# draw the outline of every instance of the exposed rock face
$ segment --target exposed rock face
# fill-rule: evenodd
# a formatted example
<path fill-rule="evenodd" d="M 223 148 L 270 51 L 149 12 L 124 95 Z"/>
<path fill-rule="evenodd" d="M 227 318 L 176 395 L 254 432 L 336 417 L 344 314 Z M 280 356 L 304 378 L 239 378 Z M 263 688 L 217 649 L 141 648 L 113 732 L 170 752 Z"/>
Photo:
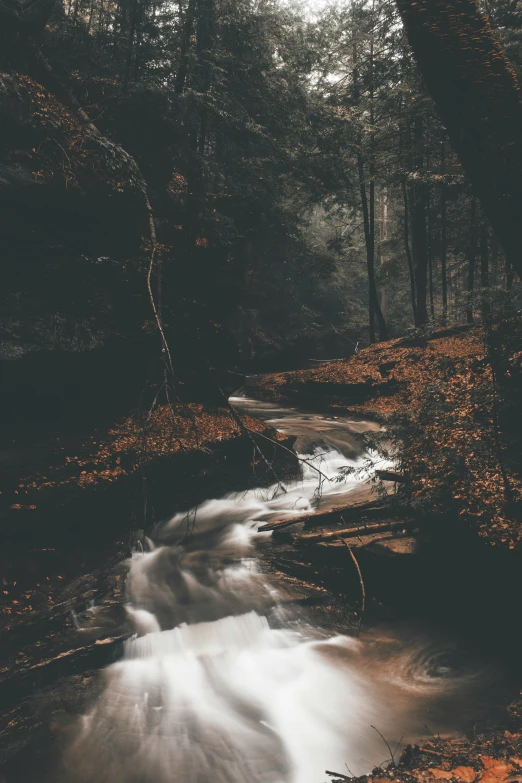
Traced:
<path fill-rule="evenodd" d="M 0 272 L 1 291 L 0 320 L 4 337 L 2 358 L 13 358 L 32 350 L 65 347 L 70 350 L 95 347 L 90 341 L 102 338 L 78 334 L 73 345 L 61 346 L 56 344 L 56 325 L 68 320 L 67 305 L 77 292 L 69 290 L 73 270 L 76 280 L 88 276 L 93 263 L 114 259 L 121 260 L 135 254 L 146 226 L 142 179 L 132 159 L 120 148 L 97 133 L 95 129 L 80 120 L 54 96 L 27 76 L 0 74 L 0 250 L 2 257 Z M 98 330 L 87 312 L 84 317 L 91 322 L 91 333 Z M 82 314 L 78 311 L 74 319 L 81 322 Z M 83 299 L 90 293 L 84 289 Z"/>
<path fill-rule="evenodd" d="M 88 378 L 99 390 L 112 379 L 106 373 L 114 364 L 110 357 L 96 362 L 97 349 L 139 333 L 146 305 L 146 290 L 140 263 L 140 247 L 148 229 L 142 177 L 133 159 L 123 149 L 99 134 L 95 127 L 67 107 L 61 100 L 26 75 L 0 73 L 0 328 L 2 335 L 0 354 L 2 422 L 9 430 L 9 422 L 18 418 L 35 419 L 31 413 L 41 409 L 42 387 L 46 399 L 44 409 L 70 395 L 66 390 L 72 385 L 85 389 L 84 399 L 76 393 L 78 407 L 89 405 Z M 23 398 L 26 412 L 16 412 L 17 400 Z M 113 351 L 119 356 L 124 354 L 119 347 Z"/>
<path fill-rule="evenodd" d="M 141 201 L 143 180 L 131 157 L 118 146 L 97 133 L 96 129 L 76 116 L 50 92 L 27 76 L 20 75 L 0 74 L 0 117 L 2 124 L 0 140 L 0 185 L 3 192 L 8 187 L 22 187 L 47 186 L 62 187 L 74 194 L 78 192 L 85 196 L 95 192 L 106 196 L 120 194 L 133 195 Z"/>

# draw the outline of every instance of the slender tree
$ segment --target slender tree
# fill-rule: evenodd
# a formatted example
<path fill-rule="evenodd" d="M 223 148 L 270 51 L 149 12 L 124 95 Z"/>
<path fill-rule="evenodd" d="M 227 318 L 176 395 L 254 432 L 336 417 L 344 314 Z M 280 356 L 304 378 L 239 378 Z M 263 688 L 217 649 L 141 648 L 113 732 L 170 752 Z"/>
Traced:
<path fill-rule="evenodd" d="M 479 244 L 480 250 L 480 267 L 481 289 L 481 307 L 483 319 L 487 321 L 490 315 L 489 296 L 489 235 L 487 222 L 485 218 L 481 219 Z"/>
<path fill-rule="evenodd" d="M 448 292 L 447 269 L 447 204 L 446 187 L 443 181 L 440 186 L 440 251 L 441 273 L 442 314 L 443 321 L 446 322 L 448 315 Z M 441 176 L 444 177 L 445 151 L 444 140 L 441 147 Z"/>
<path fill-rule="evenodd" d="M 475 275 L 477 244 L 477 212 L 476 199 L 474 196 L 471 201 L 469 237 L 468 259 L 467 282 L 466 311 L 466 319 L 469 324 L 473 323 L 473 303 Z"/>
<path fill-rule="evenodd" d="M 415 267 L 416 297 L 416 326 L 423 326 L 428 322 L 427 301 L 428 266 L 428 248 L 426 224 L 426 211 L 427 203 L 426 185 L 423 179 L 424 175 L 423 164 L 423 119 L 420 114 L 416 114 L 414 122 L 414 176 L 411 186 L 411 214 L 412 236 L 412 251 Z"/>

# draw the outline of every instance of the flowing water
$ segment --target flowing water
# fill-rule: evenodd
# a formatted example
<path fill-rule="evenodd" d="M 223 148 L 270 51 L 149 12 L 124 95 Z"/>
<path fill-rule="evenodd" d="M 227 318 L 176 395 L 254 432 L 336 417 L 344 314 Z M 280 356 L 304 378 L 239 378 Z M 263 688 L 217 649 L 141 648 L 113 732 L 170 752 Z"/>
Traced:
<path fill-rule="evenodd" d="M 88 783 L 323 783 L 326 769 L 361 775 L 387 759 L 395 747 L 402 741 L 428 735 L 426 730 L 452 732 L 465 728 L 485 691 L 495 687 L 494 675 L 452 642 L 441 641 L 413 629 L 375 628 L 357 638 L 316 627 L 301 607 L 298 611 L 259 553 L 270 534 L 256 532 L 260 522 L 338 503 L 350 492 L 361 492 L 362 475 L 349 477 L 345 482 L 324 482 L 318 495 L 318 473 L 304 463 L 302 477 L 286 484 L 286 493 L 277 486 L 212 499 L 177 515 L 158 528 L 144 550 L 132 555 L 127 581 L 128 612 L 135 625 L 136 635 L 125 643 L 124 657 L 104 671 L 104 688 L 65 754 L 63 780 Z M 356 434 L 377 427 L 370 423 L 328 418 L 236 397 L 232 402 L 242 411 L 257 414 L 281 430 L 297 436 L 296 449 L 328 476 L 335 476 L 341 467 L 363 465 L 364 456 Z"/>

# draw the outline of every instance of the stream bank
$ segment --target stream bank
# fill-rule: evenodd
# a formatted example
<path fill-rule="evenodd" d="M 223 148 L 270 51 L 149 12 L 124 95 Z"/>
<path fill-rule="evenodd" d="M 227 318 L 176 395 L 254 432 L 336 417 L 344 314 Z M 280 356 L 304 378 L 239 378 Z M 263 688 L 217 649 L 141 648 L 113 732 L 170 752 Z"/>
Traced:
<path fill-rule="evenodd" d="M 368 416 L 385 424 L 388 432 L 400 446 L 394 462 L 404 478 L 397 487 L 416 522 L 412 547 L 415 557 L 403 557 L 399 568 L 389 569 L 390 559 L 382 559 L 380 568 L 368 570 L 368 550 L 357 550 L 362 572 L 371 574 L 368 592 L 436 622 L 448 622 L 500 657 L 501 665 L 517 669 L 521 639 L 520 626 L 512 612 L 522 598 L 522 575 L 520 508 L 521 491 L 519 410 L 521 340 L 519 319 L 494 324 L 489 330 L 465 327 L 419 335 L 369 347 L 350 360 L 323 364 L 317 369 L 268 375 L 253 380 L 249 392 L 277 404 L 302 404 L 340 416 Z M 478 729 L 466 738 L 454 739 L 431 737 L 422 747 L 404 750 L 398 768 L 378 769 L 360 781 L 398 780 L 402 782 L 442 780 L 501 783 L 519 778 L 522 731 L 519 688 L 514 684 L 504 715 L 504 726 Z M 335 570 L 347 555 L 340 542 L 317 541 L 300 556 L 325 584 L 335 579 Z M 340 768 L 337 781 L 353 776 Z M 293 549 L 298 540 L 288 544 Z"/>
<path fill-rule="evenodd" d="M 252 481 L 249 447 L 240 460 L 227 460 L 228 480 L 210 475 L 206 486 L 192 483 L 178 514 L 152 532 L 156 549 L 146 544 L 144 554 L 136 550 L 129 563 L 134 572 L 129 588 L 128 567 L 115 555 L 112 568 L 102 567 L 99 576 L 107 582 L 105 598 L 95 580 L 79 582 L 66 578 L 69 603 L 59 600 L 55 624 L 43 638 L 41 625 L 18 627 L 13 638 L 13 674 L 3 682 L 6 710 L 3 737 L 9 743 L 12 755 L 3 769 L 7 783 L 61 779 L 42 775 L 75 738 L 79 714 L 94 709 L 102 726 L 118 728 L 105 709 L 112 699 L 106 685 L 110 672 L 126 672 L 134 658 L 100 673 L 100 667 L 121 658 L 122 644 L 135 628 L 138 611 L 153 612 L 162 629 L 157 643 L 165 644 L 172 625 L 184 620 L 203 624 L 229 610 L 235 618 L 240 606 L 254 607 L 270 614 L 270 627 L 324 641 L 326 657 L 339 655 L 331 634 L 343 634 L 342 646 L 359 631 L 361 584 L 345 546 L 327 547 L 296 548 L 292 541 L 272 541 L 269 535 L 255 533 L 255 528 L 288 513 L 297 517 L 314 511 L 324 515 L 368 495 L 368 489 L 349 477 L 318 492 L 317 474 L 305 465 L 305 484 L 295 482 L 295 460 L 286 462 L 288 493 L 245 490 Z M 372 719 L 388 733 L 390 703 L 411 703 L 403 689 L 413 676 L 420 710 L 428 709 L 422 699 L 436 697 L 427 723 L 435 729 L 455 729 L 470 725 L 471 718 L 482 725 L 503 722 L 502 714 L 516 679 L 515 671 L 505 677 L 493 651 L 482 648 L 479 658 L 490 659 L 485 669 L 465 653 L 466 645 L 480 650 L 476 636 L 459 643 L 453 629 L 448 643 L 447 602 L 440 599 L 441 573 L 450 587 L 450 572 L 409 547 L 394 552 L 388 535 L 354 544 L 368 593 L 359 654 L 342 654 L 343 666 L 362 666 L 360 674 L 371 676 L 368 685 L 383 702 Z M 244 418 L 253 413 L 266 421 L 259 433 L 279 431 L 282 445 L 293 443 L 301 455 L 320 447 L 317 465 L 332 477 L 344 464 L 358 464 L 361 454 L 360 432 L 377 429 L 373 423 L 277 408 L 232 400 Z M 173 496 L 182 492 L 182 483 L 173 482 L 176 464 L 166 461 L 157 478 L 165 491 L 165 520 L 174 512 Z M 216 588 L 215 575 L 239 568 L 241 592 L 227 589 L 224 609 L 207 591 Z M 368 756 L 384 758 L 382 748 L 368 740 L 364 717 L 351 753 L 360 753 L 363 746 L 374 748 Z M 195 581 L 187 581 L 188 595 L 176 575 L 179 546 Z M 488 709 L 458 696 L 462 684 L 478 690 Z M 327 675 L 333 691 L 344 686 L 341 672 L 319 670 L 311 678 Z M 388 694 L 379 673 L 382 667 L 403 684 Z M 348 731 L 353 718 L 339 711 L 339 736 Z M 257 566 L 243 546 L 255 534 Z M 186 530 L 193 517 L 185 509 L 196 508 L 196 529 L 186 542 Z M 309 666 L 307 646 L 296 654 L 303 665 Z M 438 618 L 433 613 L 434 605 L 427 600 L 438 596 L 441 608 Z M 419 729 L 412 730 L 407 706 L 408 737 L 417 738 Z M 143 593 L 142 569 L 148 565 L 147 590 Z M 255 476 L 255 488 L 274 482 Z M 287 678 L 293 678 L 295 664 L 291 655 Z M 98 591 L 93 606 L 85 588 Z M 395 542 L 406 543 L 410 535 L 394 535 Z M 100 769 L 84 779 L 100 781 Z M 469 571 L 460 567 L 461 577 L 469 580 Z M 164 590 L 176 601 L 164 603 Z M 303 743 L 303 735 L 299 732 L 292 741 Z M 47 623 L 55 613 L 43 612 Z M 97 755 L 89 753 L 89 769 Z M 221 496 L 224 491 L 233 489 L 237 494 Z M 153 629 L 148 617 L 145 634 Z M 167 687 L 161 678 L 159 694 Z M 134 594 L 134 608 L 127 608 Z M 163 781 L 156 764 L 157 780 Z M 186 455 L 179 455 L 178 468 Z M 293 650 L 293 635 L 287 640 Z"/>
<path fill-rule="evenodd" d="M 449 520 L 457 537 L 466 529 L 489 545 L 515 550 L 522 546 L 522 484 L 520 398 L 522 390 L 522 322 L 518 316 L 484 327 L 463 326 L 422 333 L 370 346 L 348 360 L 322 364 L 315 369 L 262 376 L 251 384 L 251 394 L 275 402 L 296 403 L 342 415 L 366 416 L 385 423 L 388 436 L 397 446 L 395 460 L 397 471 L 403 475 L 399 492 L 423 518 L 425 531 L 430 527 L 435 533 L 442 520 Z"/>
<path fill-rule="evenodd" d="M 322 516 L 345 506 L 368 490 L 354 475 L 318 486 L 317 468 L 333 479 L 343 465 L 359 466 L 363 457 L 359 434 L 375 427 L 372 423 L 271 407 L 258 411 L 273 428 L 295 438 L 295 448 L 302 458 L 302 477 L 288 476 L 280 483 L 210 497 L 163 520 L 125 564 L 125 593 L 122 602 L 132 635 L 112 666 L 69 679 L 67 696 L 66 677 L 33 696 L 40 701 L 43 726 L 33 745 L 3 768 L 7 783 L 35 780 L 39 782 L 171 781 L 174 769 L 182 780 L 214 781 L 283 780 L 314 783 L 344 761 L 359 774 L 386 757 L 382 740 L 370 725 L 374 725 L 395 743 L 425 737 L 424 721 L 435 731 L 450 735 L 475 725 L 499 721 L 512 679 L 474 644 L 402 606 L 380 599 L 372 577 L 389 561 L 388 578 L 394 582 L 415 553 L 374 551 L 363 543 L 355 549 L 368 586 L 368 605 L 360 628 L 360 584 L 346 549 L 344 563 L 330 564 L 331 586 L 325 584 L 325 570 L 292 557 L 291 548 L 258 529 L 282 517 Z M 78 637 L 90 638 L 106 617 L 106 606 L 96 605 L 76 615 Z M 253 401 L 232 401 L 241 414 L 256 412 Z"/>
<path fill-rule="evenodd" d="M 0 606 L 2 657 L 0 672 L 0 763 L 4 769 L 18 769 L 21 757 L 34 755 L 30 772 L 22 765 L 20 781 L 31 780 L 48 743 L 54 747 L 55 729 L 59 736 L 61 716 L 80 711 L 96 692 L 99 669 L 121 655 L 122 642 L 133 632 L 125 606 L 126 559 L 156 521 L 225 491 L 242 491 L 273 482 L 272 469 L 289 476 L 295 474 L 298 465 L 289 452 L 267 448 L 266 437 L 291 448 L 293 441 L 251 416 L 244 420 L 251 432 L 240 431 L 229 411 L 202 404 L 192 404 L 176 409 L 177 437 L 173 440 L 171 411 L 159 407 L 143 438 L 137 437 L 140 422 L 133 414 L 106 428 L 58 438 L 52 443 L 32 443 L 23 448 L 4 450 L 2 535 L 4 542 L 0 559 L 2 589 Z M 262 441 L 263 448 L 273 463 L 270 471 L 254 451 L 254 444 Z M 93 628 L 78 634 L 77 619 Z M 96 606 L 96 622 L 88 613 Z"/>

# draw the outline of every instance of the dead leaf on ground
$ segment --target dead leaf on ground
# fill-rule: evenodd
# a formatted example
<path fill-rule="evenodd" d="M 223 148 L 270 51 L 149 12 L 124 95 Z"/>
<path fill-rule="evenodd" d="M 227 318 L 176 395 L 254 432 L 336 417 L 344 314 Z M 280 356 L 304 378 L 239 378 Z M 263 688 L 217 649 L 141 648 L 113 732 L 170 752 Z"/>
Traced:
<path fill-rule="evenodd" d="M 516 768 L 512 763 L 504 760 L 482 755 L 480 759 L 484 768 L 484 771 L 481 776 L 481 783 L 504 783 L 510 779 L 515 779 Z"/>
<path fill-rule="evenodd" d="M 470 766 L 460 766 L 452 770 L 453 776 L 463 783 L 474 783 L 478 776 L 478 772 Z"/>

